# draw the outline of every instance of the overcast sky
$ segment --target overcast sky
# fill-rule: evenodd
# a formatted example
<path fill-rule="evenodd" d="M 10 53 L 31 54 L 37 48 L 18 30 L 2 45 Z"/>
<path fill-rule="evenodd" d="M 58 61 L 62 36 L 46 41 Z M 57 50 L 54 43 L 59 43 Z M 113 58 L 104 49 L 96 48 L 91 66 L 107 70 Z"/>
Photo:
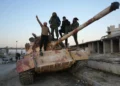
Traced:
<path fill-rule="evenodd" d="M 16 45 L 16 41 L 18 41 L 18 47 L 24 47 L 25 43 L 30 41 L 27 40 L 32 36 L 31 33 L 35 33 L 38 35 L 42 34 L 41 33 L 41 29 L 37 21 L 36 20 L 35 16 L 38 15 L 41 22 L 48 22 L 52 14 L 52 12 L 56 12 L 62 21 L 62 17 L 65 16 L 72 22 L 73 17 L 78 17 L 79 19 L 79 23 L 82 24 L 102 10 L 110 5 L 115 0 L 0 0 L 0 47 L 6 47 L 4 46 L 15 47 Z M 117 28 L 119 23 L 120 25 L 120 10 L 117 10 L 109 14 L 101 19 L 97 21 L 85 28 L 81 31 L 79 31 L 78 35 L 78 39 L 79 43 L 81 43 L 83 39 L 84 41 L 85 42 L 94 40 L 99 39 L 103 36 L 106 35 L 107 27 L 111 25 L 115 25 Z M 75 44 L 75 43 L 72 36 L 68 39 L 71 45 Z M 120 1 L 120 0 L 116 0 L 119 1 Z"/>

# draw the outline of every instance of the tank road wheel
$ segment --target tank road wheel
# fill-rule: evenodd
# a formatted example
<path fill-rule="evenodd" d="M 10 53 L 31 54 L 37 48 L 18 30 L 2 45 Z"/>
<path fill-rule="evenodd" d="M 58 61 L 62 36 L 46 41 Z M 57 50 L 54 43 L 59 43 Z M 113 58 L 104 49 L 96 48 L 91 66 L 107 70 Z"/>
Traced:
<path fill-rule="evenodd" d="M 28 85 L 33 83 L 34 81 L 34 74 L 30 71 L 24 71 L 26 72 L 19 73 L 19 79 L 22 85 Z"/>

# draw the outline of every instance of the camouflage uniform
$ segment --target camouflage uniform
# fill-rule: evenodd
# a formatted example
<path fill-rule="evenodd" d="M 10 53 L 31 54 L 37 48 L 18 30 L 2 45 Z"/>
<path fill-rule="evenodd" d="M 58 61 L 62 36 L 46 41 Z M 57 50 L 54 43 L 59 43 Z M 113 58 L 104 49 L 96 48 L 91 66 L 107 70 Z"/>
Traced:
<path fill-rule="evenodd" d="M 61 22 L 58 16 L 52 16 L 50 20 L 49 21 L 51 29 L 52 38 L 54 38 L 54 29 L 56 34 L 57 40 L 59 36 L 58 31 L 58 27 L 59 27 Z"/>
<path fill-rule="evenodd" d="M 73 22 L 71 25 L 71 30 L 72 30 L 76 29 L 79 25 L 80 24 L 76 21 L 77 22 Z M 73 35 L 73 36 L 77 46 L 78 46 L 77 35 L 77 33 L 76 33 L 74 34 Z"/>

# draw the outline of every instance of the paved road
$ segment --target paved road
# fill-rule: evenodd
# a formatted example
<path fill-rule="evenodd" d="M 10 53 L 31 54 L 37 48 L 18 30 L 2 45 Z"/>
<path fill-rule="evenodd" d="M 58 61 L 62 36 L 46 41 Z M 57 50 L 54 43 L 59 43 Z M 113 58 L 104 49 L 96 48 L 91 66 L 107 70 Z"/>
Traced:
<path fill-rule="evenodd" d="M 78 79 L 71 75 L 69 72 L 65 71 L 63 72 L 59 72 L 49 73 L 39 74 L 36 78 L 34 84 L 28 86 L 83 86 Z M 17 73 L 15 69 L 16 66 L 15 63 L 13 63 L 9 64 L 11 63 L 8 64 L 0 65 L 0 86 L 22 86 L 19 81 L 19 78 Z"/>
<path fill-rule="evenodd" d="M 0 80 L 2 80 L 6 79 L 7 76 L 12 76 L 15 75 L 11 73 L 15 70 L 16 66 L 16 64 L 14 63 L 9 63 L 7 64 L 0 64 Z M 0 84 L 0 86 L 1 86 L 1 85 Z"/>
<path fill-rule="evenodd" d="M 8 63 L 6 64 L 1 64 L 0 67 L 0 75 L 5 74 L 11 71 L 16 68 L 16 64 L 14 63 Z"/>

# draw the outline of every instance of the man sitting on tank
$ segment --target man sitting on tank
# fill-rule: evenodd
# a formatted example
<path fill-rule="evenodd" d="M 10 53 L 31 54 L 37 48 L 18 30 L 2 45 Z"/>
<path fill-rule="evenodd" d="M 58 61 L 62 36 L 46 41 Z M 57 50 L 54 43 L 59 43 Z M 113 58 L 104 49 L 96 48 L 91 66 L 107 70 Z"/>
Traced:
<path fill-rule="evenodd" d="M 41 36 L 38 36 L 34 33 L 31 34 L 35 37 L 33 38 L 35 38 L 33 48 L 32 46 L 33 51 L 36 51 L 36 48 L 39 47 L 41 39 Z"/>

